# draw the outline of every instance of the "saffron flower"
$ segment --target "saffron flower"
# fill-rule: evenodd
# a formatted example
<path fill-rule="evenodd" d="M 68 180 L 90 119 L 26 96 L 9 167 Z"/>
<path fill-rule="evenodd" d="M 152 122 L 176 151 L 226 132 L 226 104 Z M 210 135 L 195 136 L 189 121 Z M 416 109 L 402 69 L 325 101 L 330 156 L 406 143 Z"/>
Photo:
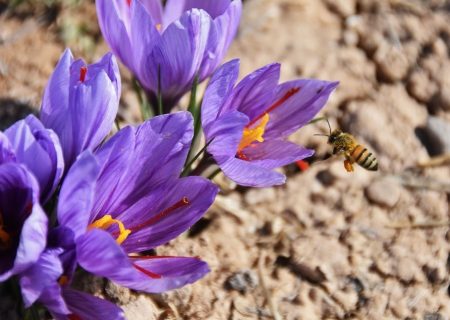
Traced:
<path fill-rule="evenodd" d="M 216 0 L 212 1 L 180 0 L 169 0 L 163 9 L 161 1 L 149 0 L 96 0 L 96 4 L 100 28 L 105 39 L 111 49 L 123 63 L 136 77 L 149 96 L 150 100 L 154 103 L 160 89 L 166 113 L 177 103 L 181 96 L 191 89 L 195 77 L 202 81 L 210 75 L 220 63 L 225 55 L 236 33 L 240 19 L 242 7 L 241 0 Z"/>
<path fill-rule="evenodd" d="M 59 61 L 46 87 L 41 107 L 40 118 L 44 126 L 55 131 L 60 140 L 67 170 L 79 154 L 86 149 L 92 150 L 98 146 L 110 131 L 117 113 L 121 89 L 119 70 L 115 59 L 111 53 L 106 54 L 99 62 L 87 66 L 83 60 L 74 60 L 70 50 L 66 49 Z"/>
<path fill-rule="evenodd" d="M 46 215 L 39 203 L 39 190 L 38 183 L 32 174 L 23 165 L 12 162 L 0 164 L 0 282 L 4 281 L 12 276 L 17 275 L 29 268 L 38 260 L 46 245 L 47 227 L 48 220 Z M 4 154 L 3 149 L 0 154 Z"/>
<path fill-rule="evenodd" d="M 311 79 L 301 79 L 278 84 L 280 73 L 280 64 L 271 64 L 257 70 L 247 76 L 235 86 L 239 70 L 239 60 L 232 60 L 218 69 L 213 76 L 206 90 L 202 105 L 202 124 L 206 139 L 210 143 L 207 149 L 227 177 L 239 184 L 245 186 L 266 187 L 285 183 L 285 176 L 273 169 L 311 156 L 314 152 L 285 140 L 288 136 L 306 124 L 319 112 L 338 83 Z"/>
<path fill-rule="evenodd" d="M 29 115 L 28 117 L 15 123 L 5 131 L 5 135 L 8 139 L 10 143 L 13 157 L 9 160 L 24 164 L 34 175 L 39 182 L 41 198 L 41 203 L 45 203 L 55 190 L 61 178 L 64 168 L 64 163 L 62 151 L 57 135 L 50 129 L 46 129 L 40 121 L 34 115 Z"/>
<path fill-rule="evenodd" d="M 96 151 L 94 155 L 87 151 L 82 154 L 69 171 L 62 186 L 58 206 L 58 219 L 61 226 L 69 229 L 73 232 L 77 259 L 82 268 L 96 275 L 106 277 L 121 285 L 137 290 L 149 292 L 161 292 L 191 283 L 204 276 L 209 270 L 206 263 L 197 258 L 185 257 L 151 256 L 140 254 L 169 241 L 188 229 L 201 217 L 213 202 L 218 188 L 209 181 L 200 177 L 178 178 L 186 158 L 193 134 L 193 118 L 187 111 L 153 118 L 145 122 L 140 127 L 126 127 L 116 134 Z"/>

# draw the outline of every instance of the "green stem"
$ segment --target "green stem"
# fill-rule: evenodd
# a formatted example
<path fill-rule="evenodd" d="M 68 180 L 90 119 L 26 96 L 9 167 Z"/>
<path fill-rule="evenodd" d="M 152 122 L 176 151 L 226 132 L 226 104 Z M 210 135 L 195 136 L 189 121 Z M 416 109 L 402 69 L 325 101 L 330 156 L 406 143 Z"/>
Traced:
<path fill-rule="evenodd" d="M 141 114 L 141 116 L 144 121 L 152 116 L 150 106 L 148 102 L 148 100 L 145 93 L 142 92 L 144 91 L 142 88 L 139 84 L 138 80 L 134 79 L 132 83 L 133 83 L 133 89 L 137 95 L 138 96 Z"/>
<path fill-rule="evenodd" d="M 183 177 L 188 176 L 191 171 L 191 169 L 190 171 L 192 165 L 206 150 L 213 140 L 212 138 L 189 162 L 187 159 L 187 165 L 186 163 L 183 172 L 181 173 L 181 177 Z"/>
<path fill-rule="evenodd" d="M 220 167 L 218 168 L 212 173 L 208 176 L 209 181 L 210 180 L 212 180 L 221 172 L 221 168 Z"/>
<path fill-rule="evenodd" d="M 159 115 L 162 115 L 164 113 L 163 110 L 162 96 L 161 83 L 161 69 L 159 64 L 158 66 L 158 90 L 157 97 L 158 111 Z"/>

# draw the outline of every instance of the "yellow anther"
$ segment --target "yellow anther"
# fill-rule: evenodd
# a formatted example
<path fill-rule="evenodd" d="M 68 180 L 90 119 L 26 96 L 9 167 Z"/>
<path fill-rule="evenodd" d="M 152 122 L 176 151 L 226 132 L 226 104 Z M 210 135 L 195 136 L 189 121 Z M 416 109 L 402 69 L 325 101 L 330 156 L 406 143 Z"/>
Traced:
<path fill-rule="evenodd" d="M 244 129 L 242 138 L 238 147 L 238 152 L 239 152 L 250 145 L 255 141 L 262 142 L 264 141 L 263 135 L 265 131 L 265 128 L 269 120 L 269 115 L 267 112 L 261 119 L 260 123 L 255 127 L 253 128 L 246 128 Z"/>
<path fill-rule="evenodd" d="M 159 23 L 155 25 L 155 26 L 157 30 L 157 31 L 161 31 L 162 27 L 162 24 Z"/>
<path fill-rule="evenodd" d="M 125 228 L 123 223 L 117 219 L 113 219 L 111 215 L 104 215 L 103 217 L 97 220 L 96 220 L 88 226 L 88 230 L 95 228 L 106 230 L 107 229 L 112 225 L 116 223 L 119 229 L 118 234 L 116 241 L 119 245 L 120 244 L 127 239 L 127 238 L 131 232 L 131 230 Z"/>
<path fill-rule="evenodd" d="M 65 275 L 63 275 L 59 278 L 58 283 L 62 286 L 64 286 L 68 284 L 69 282 L 69 278 Z"/>

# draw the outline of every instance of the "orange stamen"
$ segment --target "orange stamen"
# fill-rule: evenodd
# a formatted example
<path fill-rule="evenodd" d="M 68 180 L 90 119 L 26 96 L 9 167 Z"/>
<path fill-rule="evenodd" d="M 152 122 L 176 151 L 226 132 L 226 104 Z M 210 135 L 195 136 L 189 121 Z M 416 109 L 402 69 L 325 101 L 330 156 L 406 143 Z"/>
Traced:
<path fill-rule="evenodd" d="M 111 215 L 105 215 L 101 218 L 96 220 L 88 226 L 88 230 L 95 228 L 106 230 L 107 229 L 113 224 L 117 224 L 119 230 L 118 232 L 114 232 L 113 235 L 117 237 L 116 241 L 119 245 L 130 235 L 131 231 L 130 229 L 126 229 L 121 221 L 117 220 L 118 219 L 113 219 Z"/>
<path fill-rule="evenodd" d="M 58 281 L 59 285 L 64 286 L 68 284 L 69 283 L 69 279 L 66 275 L 62 275 L 62 277 L 61 275 Z"/>
<path fill-rule="evenodd" d="M 146 221 L 135 226 L 130 228 L 131 231 L 134 232 L 138 231 L 155 223 L 162 219 L 174 211 L 187 205 L 189 205 L 190 201 L 187 197 L 183 197 L 182 199 L 173 205 L 157 214 Z"/>
<path fill-rule="evenodd" d="M 87 72 L 87 68 L 86 66 L 82 66 L 80 69 L 80 76 L 79 80 L 82 82 L 84 82 L 86 77 Z"/>
<path fill-rule="evenodd" d="M 154 273 L 143 268 L 138 265 L 133 263 L 133 267 L 134 267 L 139 271 L 140 271 L 149 277 L 154 279 L 158 279 L 162 278 L 162 276 L 158 274 Z"/>
<path fill-rule="evenodd" d="M 274 103 L 261 114 L 253 119 L 247 126 L 248 127 L 252 126 L 255 123 L 262 118 L 267 114 L 271 112 L 280 106 L 285 102 L 292 96 L 301 90 L 299 89 L 301 88 L 290 88 L 286 93 L 286 94 Z"/>
<path fill-rule="evenodd" d="M 159 31 L 160 32 L 162 28 L 162 24 L 160 23 L 156 24 L 155 26 L 158 32 Z"/>

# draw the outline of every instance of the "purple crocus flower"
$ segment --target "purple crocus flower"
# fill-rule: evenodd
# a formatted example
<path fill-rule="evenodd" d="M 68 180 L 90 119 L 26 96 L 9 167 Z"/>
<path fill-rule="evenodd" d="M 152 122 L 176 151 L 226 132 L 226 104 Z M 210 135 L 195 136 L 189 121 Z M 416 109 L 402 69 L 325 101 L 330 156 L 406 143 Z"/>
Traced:
<path fill-rule="evenodd" d="M 14 156 L 14 160 L 25 165 L 32 172 L 39 182 L 41 197 L 41 202 L 44 203 L 48 200 L 57 186 L 63 173 L 64 167 L 64 163 L 62 151 L 57 135 L 51 129 L 46 129 L 40 121 L 31 114 L 25 119 L 17 122 L 5 131 L 5 136 L 9 139 Z M 0 163 L 4 162 L 0 158 Z"/>
<path fill-rule="evenodd" d="M 126 287 L 147 292 L 160 292 L 179 287 L 197 280 L 205 275 L 209 270 L 206 263 L 197 258 L 185 257 L 164 257 L 141 255 L 140 253 L 154 248 L 169 241 L 185 231 L 197 221 L 211 205 L 217 192 L 217 187 L 207 180 L 200 177 L 178 178 L 186 158 L 193 134 L 192 116 L 187 111 L 153 118 L 136 128 L 128 127 L 121 130 L 97 150 L 95 156 L 87 151 L 80 156 L 68 173 L 61 190 L 58 206 L 58 219 L 61 226 L 68 228 L 74 233 L 77 261 L 86 270 L 96 275 L 106 277 Z"/>
<path fill-rule="evenodd" d="M 115 59 L 111 53 L 106 54 L 100 61 L 91 65 L 86 65 L 83 60 L 74 60 L 71 52 L 68 48 L 60 59 L 46 87 L 42 103 L 40 118 L 45 127 L 53 129 L 59 137 L 61 144 L 67 169 L 81 152 L 87 149 L 92 150 L 97 147 L 111 130 L 117 112 L 121 89 L 119 70 Z"/>
<path fill-rule="evenodd" d="M 207 142 L 212 141 L 207 149 L 227 177 L 243 186 L 266 187 L 285 183 L 285 176 L 273 169 L 313 155 L 313 150 L 306 149 L 286 140 L 288 136 L 309 122 L 323 107 L 332 91 L 337 87 L 338 82 L 331 82 L 309 79 L 296 80 L 278 84 L 280 73 L 280 64 L 271 64 L 257 70 L 247 76 L 235 86 L 239 70 L 239 60 L 232 60 L 224 65 L 215 72 L 206 90 L 202 105 L 202 124 Z"/>
<path fill-rule="evenodd" d="M 160 0 L 96 0 L 99 24 L 103 35 L 112 50 L 137 78 L 153 102 L 157 99 L 159 81 L 164 108 L 169 111 L 191 87 L 196 76 L 202 81 L 209 76 L 220 63 L 225 55 L 236 33 L 240 19 L 242 6 L 241 0 L 216 0 L 212 1 L 192 0 L 169 0 L 163 8 Z"/>
<path fill-rule="evenodd" d="M 8 162 L 0 165 L 0 282 L 4 281 L 14 275 L 19 274 L 31 266 L 38 260 L 46 245 L 47 227 L 48 220 L 46 215 L 39 203 L 39 189 L 37 181 L 31 173 L 23 165 L 12 162 Z"/>

